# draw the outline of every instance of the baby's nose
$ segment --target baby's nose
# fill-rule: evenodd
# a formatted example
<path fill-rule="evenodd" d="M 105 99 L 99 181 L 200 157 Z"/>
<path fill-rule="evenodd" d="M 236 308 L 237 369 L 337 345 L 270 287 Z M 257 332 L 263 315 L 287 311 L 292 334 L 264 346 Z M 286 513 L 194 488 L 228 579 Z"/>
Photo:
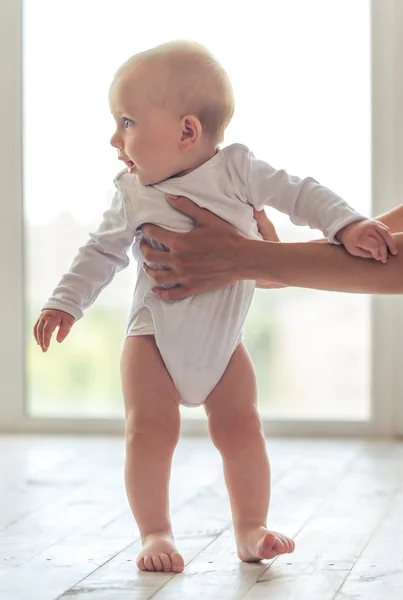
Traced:
<path fill-rule="evenodd" d="M 123 147 L 121 140 L 120 140 L 118 135 L 116 131 L 112 136 L 110 140 L 110 142 L 111 146 L 116 148 L 118 149 L 122 149 Z"/>

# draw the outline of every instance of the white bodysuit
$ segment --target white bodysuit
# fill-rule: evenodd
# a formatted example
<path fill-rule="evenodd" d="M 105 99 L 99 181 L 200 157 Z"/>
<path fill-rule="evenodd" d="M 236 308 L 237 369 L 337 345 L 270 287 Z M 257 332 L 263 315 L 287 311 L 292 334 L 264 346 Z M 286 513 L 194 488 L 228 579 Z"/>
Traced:
<path fill-rule="evenodd" d="M 302 180 L 259 160 L 243 145 L 235 144 L 218 151 L 210 160 L 186 175 L 172 178 L 151 186 L 143 186 L 125 168 L 115 179 L 116 192 L 110 209 L 106 211 L 100 227 L 80 249 L 69 271 L 64 276 L 43 309 L 60 309 L 79 319 L 100 293 L 113 280 L 114 274 L 129 265 L 128 250 L 132 247 L 138 273 L 127 329 L 127 336 L 154 333 L 157 346 L 184 405 L 197 406 L 203 403 L 221 378 L 234 351 L 242 338 L 242 328 L 252 299 L 255 286 L 255 281 L 240 281 L 217 291 L 204 293 L 177 301 L 164 302 L 151 293 L 153 283 L 143 271 L 139 245 L 142 236 L 141 225 L 151 223 L 179 232 L 189 231 L 192 227 L 191 219 L 171 207 L 166 200 L 166 194 L 186 196 L 201 207 L 208 209 L 233 225 L 248 238 L 261 239 L 253 213 L 253 206 L 259 210 L 266 206 L 271 206 L 289 215 L 293 223 L 321 230 L 331 243 L 338 243 L 334 237 L 342 227 L 364 218 L 339 197 L 310 177 Z"/>

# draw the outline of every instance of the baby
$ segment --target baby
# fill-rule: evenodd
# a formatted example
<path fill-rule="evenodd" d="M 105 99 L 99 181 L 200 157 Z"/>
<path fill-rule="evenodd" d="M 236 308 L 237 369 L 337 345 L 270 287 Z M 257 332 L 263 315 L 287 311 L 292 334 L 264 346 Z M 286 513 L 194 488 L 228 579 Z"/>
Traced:
<path fill-rule="evenodd" d="M 117 125 L 110 142 L 126 166 L 115 178 L 116 194 L 98 229 L 83 246 L 42 311 L 34 327 L 34 335 L 43 352 L 47 352 L 54 329 L 58 326 L 57 342 L 63 341 L 73 325 L 115 275 L 129 264 L 128 251 L 131 247 L 138 264 L 138 274 L 121 361 L 121 370 L 126 422 L 126 449 L 125 482 L 129 503 L 141 534 L 142 550 L 136 562 L 140 570 L 181 572 L 185 564 L 175 545 L 170 519 L 168 493 L 172 456 L 180 435 L 179 405 L 204 405 L 213 442 L 221 453 L 232 513 L 238 556 L 243 561 L 258 561 L 294 551 L 294 542 L 285 535 L 266 529 L 270 492 L 270 467 L 257 406 L 255 373 L 242 339 L 242 329 L 255 289 L 255 281 L 243 281 L 214 292 L 202 294 L 176 302 L 163 302 L 152 293 L 152 284 L 141 266 L 143 261 L 139 248 L 144 223 L 152 223 L 178 231 L 190 231 L 192 220 L 170 207 L 165 195 L 183 195 L 220 216 L 251 238 L 261 238 L 253 214 L 268 204 L 289 215 L 294 223 L 322 230 L 331 243 L 342 243 L 350 253 L 385 261 L 394 241 L 386 227 L 359 214 L 340 198 L 311 178 L 301 180 L 256 159 L 246 146 L 235 144 L 220 150 L 219 145 L 233 114 L 234 102 L 230 80 L 223 69 L 205 48 L 195 43 L 178 41 L 165 44 L 132 57 L 118 70 L 110 87 L 110 106 Z"/>

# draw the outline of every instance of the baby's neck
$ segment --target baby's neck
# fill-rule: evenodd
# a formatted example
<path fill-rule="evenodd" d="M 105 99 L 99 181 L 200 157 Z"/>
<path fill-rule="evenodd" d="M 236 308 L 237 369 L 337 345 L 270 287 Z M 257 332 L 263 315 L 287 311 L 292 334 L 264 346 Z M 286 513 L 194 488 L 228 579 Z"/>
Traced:
<path fill-rule="evenodd" d="M 196 155 L 196 153 L 191 157 L 189 157 L 189 161 L 181 169 L 181 170 L 173 174 L 171 177 L 180 177 L 185 175 L 193 171 L 212 158 L 219 150 L 217 146 L 210 144 L 199 151 Z"/>

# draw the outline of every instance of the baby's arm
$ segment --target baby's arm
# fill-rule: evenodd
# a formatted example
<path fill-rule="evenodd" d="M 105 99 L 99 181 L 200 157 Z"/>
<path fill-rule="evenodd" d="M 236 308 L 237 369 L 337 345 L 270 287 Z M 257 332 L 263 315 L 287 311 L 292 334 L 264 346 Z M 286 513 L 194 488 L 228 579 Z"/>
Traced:
<path fill-rule="evenodd" d="M 265 205 L 272 206 L 280 211 L 289 215 L 292 222 L 298 225 L 308 225 L 312 228 L 321 230 L 327 238 L 330 243 L 342 243 L 350 254 L 363 257 L 371 257 L 386 262 L 388 248 L 393 254 L 397 254 L 397 247 L 386 225 L 376 221 L 368 219 L 356 211 L 337 195 L 311 178 L 302 179 L 288 174 L 283 170 L 278 171 L 266 163 L 258 160 L 250 152 L 248 164 L 248 174 L 247 179 L 248 199 L 257 209 L 261 209 Z"/>
<path fill-rule="evenodd" d="M 96 232 L 90 234 L 90 239 L 84 246 L 80 248 L 68 272 L 64 275 L 47 303 L 43 306 L 42 311 L 34 327 L 34 337 L 44 352 L 48 349 L 53 332 L 59 325 L 57 340 L 61 342 L 66 337 L 75 321 L 81 318 L 85 309 L 92 305 L 104 287 L 110 283 L 116 273 L 128 266 L 129 260 L 127 252 L 134 240 L 135 231 L 126 218 L 125 201 L 123 195 L 119 189 L 115 193 L 110 209 L 104 213 L 103 221 Z"/>

